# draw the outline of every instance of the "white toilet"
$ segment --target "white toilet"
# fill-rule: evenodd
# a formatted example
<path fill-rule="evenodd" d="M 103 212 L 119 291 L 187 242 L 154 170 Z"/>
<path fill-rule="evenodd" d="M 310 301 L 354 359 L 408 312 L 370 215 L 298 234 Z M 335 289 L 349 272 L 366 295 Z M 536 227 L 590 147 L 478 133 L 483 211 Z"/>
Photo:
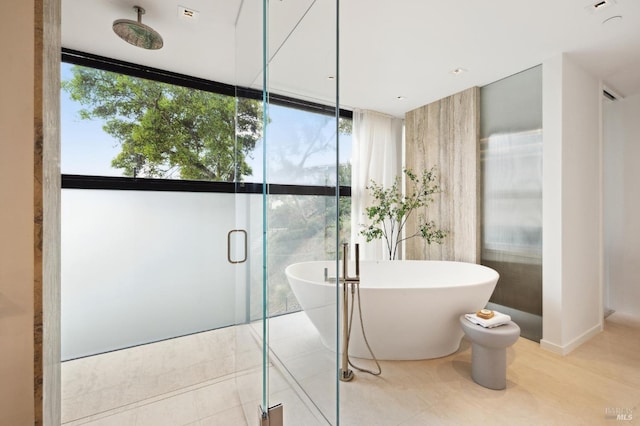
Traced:
<path fill-rule="evenodd" d="M 472 342 L 472 377 L 474 381 L 480 385 L 490 389 L 499 390 L 506 388 L 506 348 L 514 344 L 520 336 L 520 329 L 518 325 L 512 321 L 510 321 L 503 325 L 492 328 L 486 328 L 471 322 L 462 315 L 460 321 L 463 330 L 468 339 Z"/>

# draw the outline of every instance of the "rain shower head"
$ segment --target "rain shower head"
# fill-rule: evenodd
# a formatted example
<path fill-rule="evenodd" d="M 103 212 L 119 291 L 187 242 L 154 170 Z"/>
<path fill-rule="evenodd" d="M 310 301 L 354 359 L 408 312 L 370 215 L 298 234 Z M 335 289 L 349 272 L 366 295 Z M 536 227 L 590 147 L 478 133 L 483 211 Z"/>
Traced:
<path fill-rule="evenodd" d="M 137 21 L 126 19 L 119 19 L 114 21 L 112 26 L 115 33 L 125 41 L 133 45 L 141 48 L 154 50 L 162 48 L 163 44 L 163 40 L 159 33 L 141 22 L 141 16 L 146 12 L 141 6 L 134 6 L 134 8 L 137 12 Z"/>

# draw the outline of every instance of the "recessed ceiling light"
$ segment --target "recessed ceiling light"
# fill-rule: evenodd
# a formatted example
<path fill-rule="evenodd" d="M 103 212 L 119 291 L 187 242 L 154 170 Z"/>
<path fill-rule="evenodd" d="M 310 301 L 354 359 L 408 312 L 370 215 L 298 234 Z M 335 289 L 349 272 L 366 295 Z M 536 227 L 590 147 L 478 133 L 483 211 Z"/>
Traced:
<path fill-rule="evenodd" d="M 329 80 L 334 80 L 335 78 L 335 76 L 331 75 L 330 75 L 326 78 Z"/>
<path fill-rule="evenodd" d="M 400 101 L 407 99 L 406 98 L 406 97 L 401 95 L 400 95 L 395 98 Z"/>
<path fill-rule="evenodd" d="M 451 74 L 455 75 L 459 75 L 467 71 L 466 69 L 462 68 L 456 68 L 452 70 L 451 69 Z"/>

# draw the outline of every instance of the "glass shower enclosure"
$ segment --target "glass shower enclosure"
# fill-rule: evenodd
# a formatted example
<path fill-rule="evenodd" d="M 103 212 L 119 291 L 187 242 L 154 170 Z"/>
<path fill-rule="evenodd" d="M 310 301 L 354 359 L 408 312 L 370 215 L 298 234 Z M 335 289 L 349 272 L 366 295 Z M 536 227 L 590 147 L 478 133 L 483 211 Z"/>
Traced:
<path fill-rule="evenodd" d="M 310 261 L 332 261 L 338 271 L 339 245 L 348 233 L 341 224 L 349 222 L 340 219 L 349 214 L 347 200 L 341 196 L 340 184 L 349 180 L 349 153 L 340 137 L 349 138 L 340 127 L 338 56 L 338 2 L 321 2 L 314 0 L 287 2 L 262 0 L 243 3 L 236 25 L 236 82 L 240 96 L 244 89 L 260 90 L 263 94 L 263 137 L 256 148 L 254 178 L 260 176 L 262 192 L 259 202 L 245 204 L 238 210 L 256 218 L 261 211 L 260 224 L 253 228 L 262 230 L 249 238 L 250 253 L 261 250 L 260 261 L 249 266 L 251 308 L 252 326 L 262 337 L 262 415 L 276 422 L 283 414 L 284 424 L 339 424 L 338 353 L 323 346 L 285 277 L 285 268 L 294 263 Z M 331 320 L 338 337 L 338 288 L 334 284 L 335 295 L 324 307 L 335 314 Z M 238 189 L 242 191 L 243 183 L 238 181 Z"/>
<path fill-rule="evenodd" d="M 87 405 L 82 386 L 65 394 L 67 422 L 101 412 L 118 409 L 124 404 L 139 404 L 172 392 L 194 391 L 207 413 L 219 409 L 226 397 L 207 392 L 218 383 L 232 384 L 247 423 L 277 426 L 281 416 L 285 424 L 339 424 L 339 287 L 325 282 L 333 296 L 325 302 L 337 343 L 331 350 L 323 345 L 287 281 L 284 270 L 293 263 L 312 261 L 331 262 L 331 276 L 338 276 L 341 244 L 348 236 L 349 131 L 342 120 L 339 106 L 338 1 L 239 1 L 231 50 L 235 67 L 235 82 L 223 82 L 236 93 L 221 93 L 201 82 L 192 84 L 178 76 L 174 82 L 166 83 L 164 76 L 153 79 L 143 65 L 110 63 L 108 70 L 99 68 L 109 60 L 86 61 L 94 52 L 64 51 L 63 79 L 72 79 L 73 66 L 83 66 L 88 73 L 112 73 L 110 77 L 139 84 L 155 83 L 154 90 L 198 96 L 207 99 L 212 96 L 225 105 L 234 105 L 235 112 L 225 119 L 234 143 L 231 178 L 200 179 L 181 176 L 179 167 L 165 177 L 135 169 L 132 175 L 113 169 L 112 160 L 123 146 L 109 139 L 104 143 L 118 149 L 106 153 L 103 169 L 81 169 L 90 161 L 68 162 L 82 147 L 71 140 L 81 126 L 72 107 L 66 124 L 63 104 L 62 277 L 62 359 L 90 363 L 102 386 L 98 406 Z M 102 355 L 135 353 L 117 373 L 98 366 Z M 165 348 L 162 357 L 152 355 L 153 346 Z M 201 54 L 218 55 L 213 46 Z"/>

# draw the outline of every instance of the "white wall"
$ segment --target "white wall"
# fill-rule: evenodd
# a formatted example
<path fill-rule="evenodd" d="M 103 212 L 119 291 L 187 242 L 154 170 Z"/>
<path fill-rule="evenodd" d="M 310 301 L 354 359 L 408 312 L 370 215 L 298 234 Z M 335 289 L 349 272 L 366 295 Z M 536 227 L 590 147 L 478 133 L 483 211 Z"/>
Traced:
<path fill-rule="evenodd" d="M 0 384 L 0 425 L 25 425 L 34 423 L 34 360 L 33 334 L 34 300 L 33 296 L 34 278 L 34 227 L 33 223 L 34 147 L 34 29 L 34 1 L 16 2 L 12 7 L 12 18 L 0 26 L 0 50 L 4 58 L 0 79 L 0 174 Z"/>
<path fill-rule="evenodd" d="M 545 61 L 543 67 L 543 331 L 542 347 L 565 354 L 602 330 L 602 216 L 601 93 L 601 83 L 563 54 Z"/>
<path fill-rule="evenodd" d="M 606 307 L 629 315 L 640 316 L 640 231 L 640 168 L 637 163 L 640 159 L 640 94 L 614 102 L 606 102 L 604 106 L 604 146 L 605 206 L 604 210 L 605 236 L 605 276 L 607 292 L 605 293 Z"/>

